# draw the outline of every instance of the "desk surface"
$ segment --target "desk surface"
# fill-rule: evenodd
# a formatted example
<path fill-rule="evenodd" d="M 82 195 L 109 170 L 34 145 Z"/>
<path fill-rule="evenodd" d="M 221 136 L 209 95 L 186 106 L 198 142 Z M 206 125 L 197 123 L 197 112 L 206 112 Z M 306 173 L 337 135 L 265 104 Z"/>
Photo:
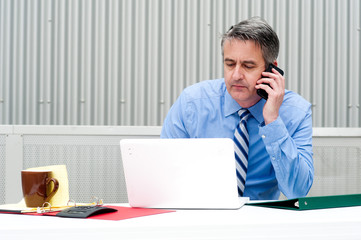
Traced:
<path fill-rule="evenodd" d="M 238 210 L 179 210 L 175 212 L 117 221 L 82 219 L 74 219 L 46 216 L 33 216 L 10 214 L 0 214 L 0 239 L 38 239 L 42 236 L 53 236 L 48 239 L 169 239 L 361 239 L 361 207 L 354 207 L 304 211 L 296 211 L 249 206 L 245 206 Z"/>

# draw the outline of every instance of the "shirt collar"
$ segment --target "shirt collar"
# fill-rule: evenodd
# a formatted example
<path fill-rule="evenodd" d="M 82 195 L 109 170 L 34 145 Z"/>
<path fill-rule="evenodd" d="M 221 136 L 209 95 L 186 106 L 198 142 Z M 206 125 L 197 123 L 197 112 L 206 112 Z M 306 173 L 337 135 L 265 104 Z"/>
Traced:
<path fill-rule="evenodd" d="M 262 98 L 261 99 L 260 101 L 259 101 L 254 105 L 249 108 L 248 109 L 254 118 L 260 123 L 264 122 L 263 111 L 264 104 L 266 103 L 266 100 Z"/>
<path fill-rule="evenodd" d="M 228 92 L 226 88 L 225 90 L 225 112 L 224 110 L 225 117 L 227 117 L 237 112 L 242 108 L 231 96 Z M 254 118 L 260 123 L 261 123 L 264 121 L 263 114 L 263 107 L 266 101 L 263 98 L 254 105 L 249 108 L 248 109 Z"/>
<path fill-rule="evenodd" d="M 228 92 L 226 88 L 225 89 L 225 96 L 224 111 L 225 117 L 227 117 L 237 112 L 241 109 L 241 107 L 231 96 Z"/>

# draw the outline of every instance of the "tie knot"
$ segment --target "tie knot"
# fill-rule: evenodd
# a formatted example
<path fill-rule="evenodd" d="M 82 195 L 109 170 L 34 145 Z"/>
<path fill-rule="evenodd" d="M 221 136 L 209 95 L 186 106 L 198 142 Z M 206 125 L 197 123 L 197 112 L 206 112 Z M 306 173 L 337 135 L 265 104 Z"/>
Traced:
<path fill-rule="evenodd" d="M 238 115 L 239 115 L 241 120 L 247 120 L 247 117 L 248 119 L 250 113 L 248 109 L 241 109 L 238 111 Z"/>

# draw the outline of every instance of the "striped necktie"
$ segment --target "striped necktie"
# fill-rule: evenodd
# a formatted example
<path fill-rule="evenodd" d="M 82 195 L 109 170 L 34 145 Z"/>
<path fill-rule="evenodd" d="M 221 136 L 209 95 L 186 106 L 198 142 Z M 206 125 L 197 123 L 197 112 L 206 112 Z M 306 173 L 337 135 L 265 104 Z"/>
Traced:
<path fill-rule="evenodd" d="M 246 109 L 242 109 L 237 112 L 240 117 L 240 121 L 236 128 L 234 136 L 235 148 L 236 168 L 237 180 L 238 190 L 239 196 L 243 196 L 243 194 L 245 187 L 245 183 L 248 164 L 248 153 L 249 137 L 247 129 L 247 120 L 249 116 L 250 112 Z"/>

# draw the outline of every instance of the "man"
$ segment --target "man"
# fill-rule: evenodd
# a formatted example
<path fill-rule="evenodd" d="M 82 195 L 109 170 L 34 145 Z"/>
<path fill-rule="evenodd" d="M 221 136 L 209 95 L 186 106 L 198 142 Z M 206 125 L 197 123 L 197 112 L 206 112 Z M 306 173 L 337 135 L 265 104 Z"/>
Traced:
<path fill-rule="evenodd" d="M 314 172 L 312 154 L 312 121 L 311 104 L 294 92 L 285 90 L 285 78 L 273 68 L 271 73 L 264 70 L 272 63 L 276 66 L 279 49 L 279 41 L 277 35 L 267 23 L 259 18 L 252 18 L 231 27 L 229 31 L 223 35 L 221 43 L 224 67 L 224 79 L 210 80 L 198 83 L 185 89 L 171 108 L 164 122 L 161 134 L 162 138 L 234 138 L 235 131 L 240 121 L 239 110 L 244 111 L 248 110 L 249 114 L 245 125 L 249 135 L 248 162 L 246 167 L 245 186 L 241 193 L 251 199 L 278 199 L 281 191 L 287 198 L 305 197 L 312 185 Z M 261 98 L 257 93 L 257 89 L 264 89 L 268 94 L 268 100 Z"/>

